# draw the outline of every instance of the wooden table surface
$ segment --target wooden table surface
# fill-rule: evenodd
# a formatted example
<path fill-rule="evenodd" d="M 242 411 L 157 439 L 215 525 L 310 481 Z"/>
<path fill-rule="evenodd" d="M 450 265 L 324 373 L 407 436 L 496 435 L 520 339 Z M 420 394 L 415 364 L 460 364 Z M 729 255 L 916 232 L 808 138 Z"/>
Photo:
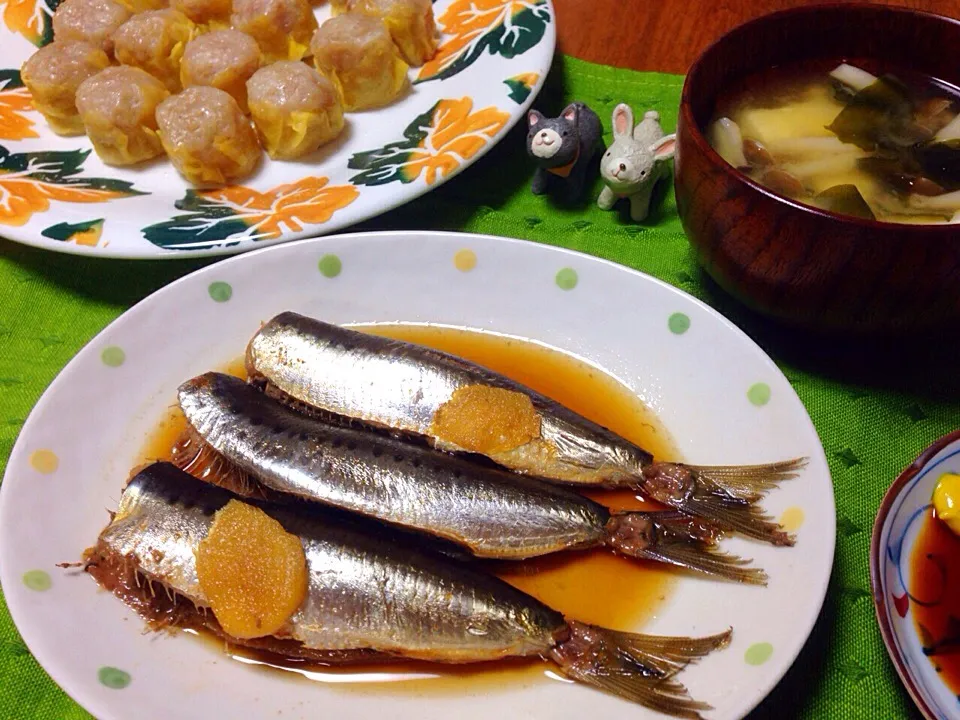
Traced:
<path fill-rule="evenodd" d="M 814 4 L 805 0 L 553 0 L 556 9 L 559 47 L 562 52 L 584 60 L 631 69 L 684 73 L 704 48 L 728 30 L 751 18 L 786 8 Z M 882 1 L 878 4 L 897 5 L 960 18 L 960 0 L 900 0 L 896 2 Z"/>

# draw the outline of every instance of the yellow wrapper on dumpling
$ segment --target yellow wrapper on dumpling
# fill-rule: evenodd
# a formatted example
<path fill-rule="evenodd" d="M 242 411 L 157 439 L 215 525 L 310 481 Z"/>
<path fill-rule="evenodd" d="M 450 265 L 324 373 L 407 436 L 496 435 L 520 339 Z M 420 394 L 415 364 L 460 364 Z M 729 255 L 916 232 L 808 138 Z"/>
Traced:
<path fill-rule="evenodd" d="M 234 0 L 231 18 L 232 27 L 249 35 L 255 39 L 260 47 L 265 63 L 286 60 L 299 60 L 308 55 L 310 40 L 317 27 L 317 21 L 307 0 Z"/>
<path fill-rule="evenodd" d="M 338 72 L 324 65 L 315 56 L 315 63 L 318 69 L 328 73 L 337 87 L 345 110 L 356 111 L 380 107 L 395 100 L 406 85 L 409 66 L 397 55 L 391 56 L 371 56 L 360 65 L 350 69 Z"/>
<path fill-rule="evenodd" d="M 381 19 L 387 28 L 404 61 L 412 66 L 419 67 L 434 57 L 437 52 L 439 37 L 430 0 L 354 0 L 350 5 L 350 11 Z"/>
<path fill-rule="evenodd" d="M 171 4 L 164 0 L 116 0 L 116 2 L 124 7 L 133 14 L 154 10 L 166 9 Z"/>
<path fill-rule="evenodd" d="M 325 111 L 296 111 L 288 113 L 263 103 L 251 103 L 250 111 L 264 147 L 271 158 L 281 160 L 295 159 L 314 151 L 340 134 L 344 126 L 344 119 L 342 109 L 339 104 Z"/>
<path fill-rule="evenodd" d="M 197 33 L 196 25 L 185 15 L 177 10 L 167 9 L 140 13 L 122 25 L 114 35 L 114 55 L 121 64 L 139 67 L 164 83 L 171 92 L 180 91 L 180 62 L 186 45 Z"/>
<path fill-rule="evenodd" d="M 34 108 L 42 114 L 53 131 L 59 135 L 66 136 L 83 135 L 84 127 L 76 106 L 76 90 L 84 80 L 109 66 L 110 60 L 101 48 L 85 42 L 55 42 L 40 49 L 25 62 L 21 69 L 22 80 L 31 94 Z"/>
<path fill-rule="evenodd" d="M 348 12 L 326 21 L 315 34 L 311 42 L 314 63 L 317 69 L 332 79 L 339 91 L 343 106 L 346 111 L 362 110 L 382 106 L 396 99 L 406 85 L 409 66 L 401 58 L 383 22 L 379 19 Z"/>
<path fill-rule="evenodd" d="M 170 95 L 162 83 L 139 68 L 121 66 L 108 68 L 82 83 L 77 92 L 77 106 L 85 128 L 97 154 L 107 164 L 123 166 L 136 164 L 163 154 L 163 148 L 157 133 L 155 114 L 157 106 Z"/>
<path fill-rule="evenodd" d="M 229 18 L 232 6 L 230 0 L 171 0 L 170 6 L 186 15 L 189 19 L 198 24 L 198 32 L 205 32 L 212 30 L 229 28 Z"/>

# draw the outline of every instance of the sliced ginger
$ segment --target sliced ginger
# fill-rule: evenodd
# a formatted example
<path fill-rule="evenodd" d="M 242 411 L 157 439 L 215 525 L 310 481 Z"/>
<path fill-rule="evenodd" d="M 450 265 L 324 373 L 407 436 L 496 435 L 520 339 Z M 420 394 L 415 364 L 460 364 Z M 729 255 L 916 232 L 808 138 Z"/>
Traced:
<path fill-rule="evenodd" d="M 207 536 L 200 544 L 196 553 L 198 579 L 218 622 L 228 635 L 241 639 L 271 635 L 279 631 L 304 600 L 309 582 L 305 555 L 300 539 L 283 528 L 280 523 L 258 508 L 236 500 L 232 500 L 217 512 Z"/>
<path fill-rule="evenodd" d="M 441 406 L 435 414 L 431 429 L 432 434 L 442 440 L 469 451 L 486 454 L 505 452 L 524 445 L 540 435 L 541 420 L 529 397 L 523 393 L 484 385 L 469 385 L 457 389 L 448 401 Z"/>

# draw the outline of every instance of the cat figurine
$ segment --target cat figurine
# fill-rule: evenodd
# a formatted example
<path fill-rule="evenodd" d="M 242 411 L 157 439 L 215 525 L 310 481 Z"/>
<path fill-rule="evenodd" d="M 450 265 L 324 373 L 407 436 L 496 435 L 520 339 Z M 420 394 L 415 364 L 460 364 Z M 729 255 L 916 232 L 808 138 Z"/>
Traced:
<path fill-rule="evenodd" d="M 598 149 L 602 148 L 602 127 L 598 115 L 582 102 L 573 102 L 565 108 L 558 118 L 548 118 L 533 109 L 528 114 L 527 152 L 537 165 L 530 189 L 536 195 L 547 193 L 551 185 L 564 187 L 567 200 L 576 200 L 582 195 L 588 173 L 594 165 L 594 157 Z"/>
<path fill-rule="evenodd" d="M 612 118 L 614 141 L 602 157 L 600 167 L 601 176 L 606 186 L 598 197 L 598 206 L 605 211 L 611 209 L 619 198 L 629 198 L 631 219 L 637 222 L 645 220 L 648 214 L 652 193 L 657 182 L 672 175 L 669 161 L 674 155 L 676 140 L 675 134 L 665 135 L 659 123 L 659 114 L 652 110 L 646 112 L 641 122 L 634 127 L 632 110 L 627 104 L 619 104 L 613 111 Z"/>

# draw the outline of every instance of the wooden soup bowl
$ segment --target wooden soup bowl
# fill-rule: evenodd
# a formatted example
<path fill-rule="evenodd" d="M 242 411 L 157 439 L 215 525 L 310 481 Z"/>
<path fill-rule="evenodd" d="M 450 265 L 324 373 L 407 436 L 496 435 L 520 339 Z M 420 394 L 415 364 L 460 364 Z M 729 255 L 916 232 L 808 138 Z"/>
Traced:
<path fill-rule="evenodd" d="M 735 28 L 707 49 L 694 64 L 685 80 L 679 116 L 675 184 L 680 219 L 702 267 L 722 288 L 751 308 L 767 316 L 808 329 L 886 334 L 960 327 L 960 225 L 904 225 L 847 217 L 803 205 L 763 188 L 723 160 L 709 145 L 704 134 L 720 92 L 747 76 L 777 64 L 823 60 L 825 69 L 844 58 L 871 70 L 870 58 L 881 60 L 886 68 L 912 70 L 960 87 L 960 21 L 906 9 L 862 4 L 832 4 L 798 8 L 763 16 Z"/>

